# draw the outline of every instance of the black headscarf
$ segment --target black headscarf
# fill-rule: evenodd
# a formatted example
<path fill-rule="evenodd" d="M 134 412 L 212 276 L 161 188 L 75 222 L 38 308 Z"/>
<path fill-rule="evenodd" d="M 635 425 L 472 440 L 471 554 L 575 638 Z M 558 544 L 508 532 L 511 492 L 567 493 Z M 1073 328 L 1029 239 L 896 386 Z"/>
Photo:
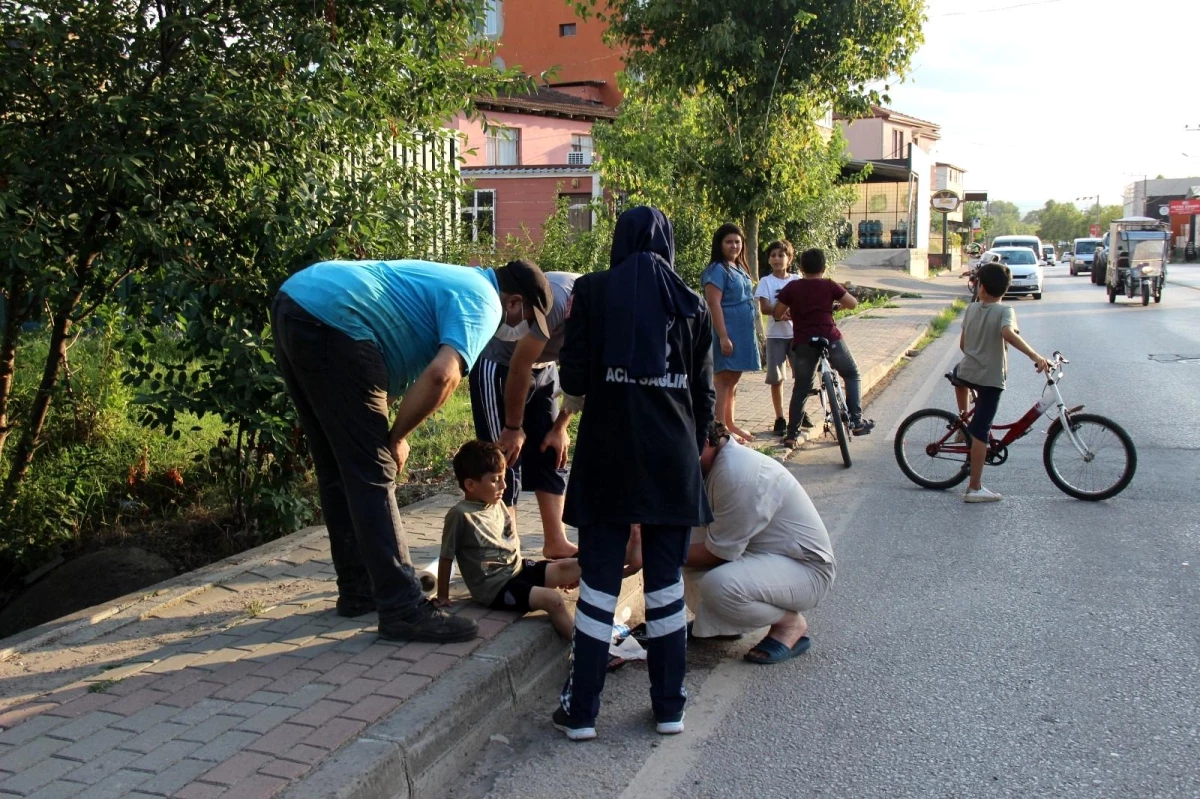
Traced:
<path fill-rule="evenodd" d="M 662 376 L 666 370 L 668 324 L 672 317 L 695 317 L 700 313 L 701 301 L 674 271 L 674 242 L 671 223 L 659 210 L 646 206 L 637 206 L 622 213 L 616 224 L 610 256 L 610 277 L 606 300 L 606 334 L 603 353 L 603 365 L 625 368 L 630 378 Z"/>

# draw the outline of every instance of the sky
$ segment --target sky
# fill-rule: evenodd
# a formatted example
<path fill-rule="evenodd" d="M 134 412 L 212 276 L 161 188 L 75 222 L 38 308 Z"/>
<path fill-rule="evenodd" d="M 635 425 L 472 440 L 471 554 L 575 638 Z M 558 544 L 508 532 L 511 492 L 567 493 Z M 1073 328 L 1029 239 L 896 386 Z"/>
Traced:
<path fill-rule="evenodd" d="M 915 55 L 911 72 L 900 82 L 890 82 L 891 108 L 941 125 L 937 159 L 964 168 L 967 190 L 987 190 L 991 199 L 1015 202 L 1025 211 L 1044 206 L 1045 200 L 1068 201 L 1099 195 L 1103 204 L 1121 203 L 1124 186 L 1148 178 L 1200 176 L 1200 0 L 1145 0 L 1136 3 L 1111 0 L 928 0 L 923 46 Z"/>

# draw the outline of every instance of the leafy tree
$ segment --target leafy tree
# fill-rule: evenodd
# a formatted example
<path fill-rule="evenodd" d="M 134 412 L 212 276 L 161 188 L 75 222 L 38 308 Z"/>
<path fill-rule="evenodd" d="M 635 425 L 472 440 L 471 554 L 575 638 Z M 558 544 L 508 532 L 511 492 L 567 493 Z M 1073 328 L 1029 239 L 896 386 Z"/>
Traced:
<path fill-rule="evenodd" d="M 1003 235 L 1024 234 L 1033 233 L 1033 227 L 1022 221 L 1019 207 L 1014 203 L 995 199 L 988 204 L 990 220 L 988 232 L 990 238 Z"/>
<path fill-rule="evenodd" d="M 814 153 L 824 149 L 815 122 L 830 106 L 859 111 L 883 98 L 865 85 L 905 71 L 921 40 L 922 0 L 780 0 L 764 5 L 735 0 L 608 0 L 601 13 L 608 21 L 610 38 L 627 50 L 627 66 L 642 77 L 647 98 L 693 114 L 703 125 L 702 137 L 691 140 L 699 167 L 693 182 L 722 214 L 743 220 L 752 267 L 757 265 L 759 225 L 769 216 L 785 217 L 796 196 L 815 196 L 806 182 L 814 165 Z M 598 0 L 579 0 L 585 11 L 596 7 Z M 814 186 L 828 181 L 817 175 Z"/>
<path fill-rule="evenodd" d="M 1039 215 L 1037 235 L 1044 242 L 1070 241 L 1076 238 L 1086 236 L 1088 232 L 1088 223 L 1082 212 L 1072 203 L 1058 203 L 1053 200 L 1048 200 Z"/>
<path fill-rule="evenodd" d="M 476 0 L 412 3 L 402 0 L 312 3 L 305 0 L 176 0 L 168 4 L 131 0 L 0 0 L 0 233 L 8 254 L 2 281 L 6 320 L 0 345 L 0 449 L 14 428 L 8 401 L 22 323 L 42 320 L 51 340 L 40 385 L 22 425 L 3 491 L 11 501 L 33 461 L 73 329 L 111 301 L 128 278 L 141 282 L 127 319 L 147 314 L 180 343 L 178 361 L 156 371 L 143 358 L 136 376 L 158 421 L 170 426 L 178 410 L 218 413 L 241 429 L 287 438 L 286 408 L 268 350 L 267 299 L 286 273 L 321 256 L 428 251 L 434 243 L 422 233 L 445 224 L 431 209 L 442 188 L 397 156 L 417 150 L 470 95 L 494 91 L 503 81 L 484 58 L 467 58 L 482 5 Z"/>

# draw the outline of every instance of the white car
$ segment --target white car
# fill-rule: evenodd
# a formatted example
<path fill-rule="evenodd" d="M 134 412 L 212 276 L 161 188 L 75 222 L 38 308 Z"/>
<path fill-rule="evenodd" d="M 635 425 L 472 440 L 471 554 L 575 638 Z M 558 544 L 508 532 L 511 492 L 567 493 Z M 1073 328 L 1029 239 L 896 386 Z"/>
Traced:
<path fill-rule="evenodd" d="M 1027 247 L 996 247 L 983 254 L 982 262 L 987 264 L 992 254 L 998 254 L 1010 270 L 1012 281 L 1007 295 L 1019 295 L 1030 294 L 1036 301 L 1042 298 L 1044 278 L 1043 268 L 1033 250 Z"/>

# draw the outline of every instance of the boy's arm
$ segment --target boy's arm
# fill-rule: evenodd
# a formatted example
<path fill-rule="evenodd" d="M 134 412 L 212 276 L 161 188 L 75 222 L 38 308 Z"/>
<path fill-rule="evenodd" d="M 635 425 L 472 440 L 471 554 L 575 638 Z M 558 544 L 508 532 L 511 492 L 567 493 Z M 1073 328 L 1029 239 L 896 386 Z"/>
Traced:
<path fill-rule="evenodd" d="M 842 287 L 844 293 L 839 297 L 836 301 L 840 308 L 844 310 L 852 310 L 858 306 L 858 302 L 856 298 Z"/>
<path fill-rule="evenodd" d="M 769 299 L 764 296 L 757 297 L 759 305 L 760 311 L 763 315 L 772 315 L 773 309 Z"/>
<path fill-rule="evenodd" d="M 1046 371 L 1049 367 L 1047 360 L 1033 349 L 1020 335 L 1013 327 L 1009 326 L 1002 327 L 1002 337 L 1007 343 L 1026 355 L 1034 362 L 1036 370 L 1040 373 Z"/>
<path fill-rule="evenodd" d="M 959 347 L 960 351 L 965 353 L 965 327 L 960 330 L 960 334 Z"/>
<path fill-rule="evenodd" d="M 449 592 L 450 576 L 453 562 L 453 558 L 447 558 L 443 557 L 439 559 L 437 583 L 437 592 L 434 604 L 440 607 L 446 607 L 450 605 Z"/>

